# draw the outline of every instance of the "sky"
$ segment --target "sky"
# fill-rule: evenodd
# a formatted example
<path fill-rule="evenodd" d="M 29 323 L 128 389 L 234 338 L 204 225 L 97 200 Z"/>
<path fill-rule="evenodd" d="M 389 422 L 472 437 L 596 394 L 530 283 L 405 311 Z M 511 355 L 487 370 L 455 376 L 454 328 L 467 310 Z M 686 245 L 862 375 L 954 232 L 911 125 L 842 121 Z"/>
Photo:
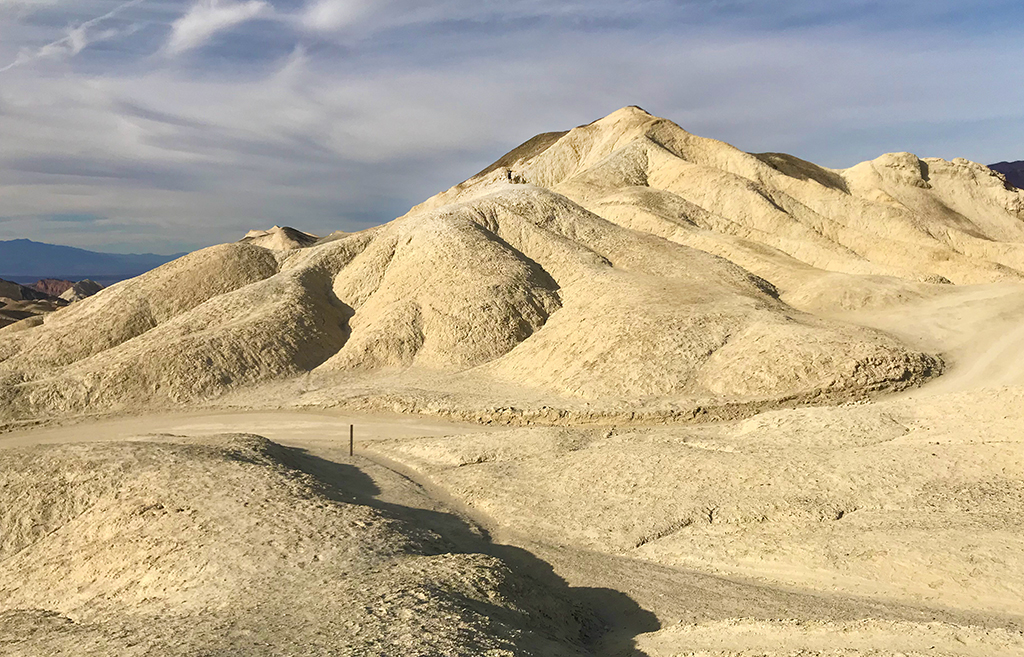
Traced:
<path fill-rule="evenodd" d="M 787 152 L 829 167 L 844 168 L 887 152 L 910 151 L 924 157 L 963 157 L 984 163 L 1024 159 L 1024 2 L 1014 1 L 722 0 L 666 0 L 565 2 L 466 0 L 0 0 L 0 239 L 25 238 L 104 251 L 173 253 L 238 239 L 249 229 L 283 224 L 319 234 L 357 230 L 389 221 L 430 196 L 469 177 L 533 135 L 591 122 L 625 105 L 638 105 L 696 134 L 721 139 L 749 152 Z"/>

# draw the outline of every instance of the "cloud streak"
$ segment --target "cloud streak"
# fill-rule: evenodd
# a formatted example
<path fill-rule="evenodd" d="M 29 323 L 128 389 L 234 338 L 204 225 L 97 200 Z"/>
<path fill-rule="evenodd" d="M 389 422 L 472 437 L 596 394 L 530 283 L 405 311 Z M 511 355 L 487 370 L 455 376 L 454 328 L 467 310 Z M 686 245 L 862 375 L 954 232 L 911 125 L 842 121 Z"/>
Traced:
<path fill-rule="evenodd" d="M 65 35 L 36 49 L 22 49 L 15 60 L 0 69 L 1 73 L 38 59 L 73 57 L 92 44 L 115 38 L 134 31 L 136 26 L 98 30 L 93 29 L 114 18 L 126 10 L 141 4 L 147 0 L 129 0 L 118 5 L 113 9 L 99 16 L 67 29 Z"/>

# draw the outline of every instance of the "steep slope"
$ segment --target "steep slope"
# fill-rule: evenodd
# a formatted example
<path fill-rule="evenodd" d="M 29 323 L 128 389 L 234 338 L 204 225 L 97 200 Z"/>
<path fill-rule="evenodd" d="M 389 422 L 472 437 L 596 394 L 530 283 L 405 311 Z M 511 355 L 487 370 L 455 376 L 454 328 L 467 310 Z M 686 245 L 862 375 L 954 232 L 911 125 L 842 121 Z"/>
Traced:
<path fill-rule="evenodd" d="M 243 244 L 228 244 L 196 252 L 136 279 L 112 287 L 47 318 L 43 326 L 0 341 L 0 368 L 12 383 L 0 388 L 10 414 L 33 415 L 49 411 L 63 412 L 97 408 L 131 409 L 146 401 L 187 402 L 234 386 L 297 374 L 318 365 L 344 343 L 346 311 L 329 293 L 331 279 L 316 267 L 278 273 L 278 265 L 271 251 Z"/>
<path fill-rule="evenodd" d="M 332 405 L 412 411 L 507 422 L 619 421 L 729 416 L 783 404 L 862 397 L 912 387 L 942 371 L 942 359 L 910 349 L 885 333 L 826 319 L 836 312 L 884 306 L 941 295 L 951 284 L 1024 279 L 1024 196 L 981 165 L 894 154 L 844 170 L 830 170 L 781 154 L 750 155 L 718 141 L 701 138 L 637 108 L 625 108 L 593 124 L 532 139 L 466 182 L 441 193 L 389 224 L 357 233 L 334 233 L 320 240 L 291 229 L 279 229 L 195 253 L 50 316 L 42 326 L 0 337 L 0 410 L 8 419 L 213 399 L 238 388 L 224 403 Z M 256 393 L 251 386 L 306 374 L 300 379 Z"/>
<path fill-rule="evenodd" d="M 564 591 L 515 573 L 499 558 L 462 551 L 438 534 L 411 524 L 399 507 L 378 503 L 367 490 L 367 477 L 355 467 L 323 462 L 254 435 L 230 435 L 201 438 L 163 437 L 159 442 L 119 442 L 0 450 L 0 644 L 4 655 L 74 654 L 79 655 L 319 655 L 330 653 L 390 655 L 581 654 L 588 614 L 569 601 Z"/>
<path fill-rule="evenodd" d="M 79 301 L 93 295 L 99 291 L 103 286 L 96 282 L 89 279 L 85 279 L 77 282 L 60 294 L 60 298 L 66 301 L 71 302 Z"/>

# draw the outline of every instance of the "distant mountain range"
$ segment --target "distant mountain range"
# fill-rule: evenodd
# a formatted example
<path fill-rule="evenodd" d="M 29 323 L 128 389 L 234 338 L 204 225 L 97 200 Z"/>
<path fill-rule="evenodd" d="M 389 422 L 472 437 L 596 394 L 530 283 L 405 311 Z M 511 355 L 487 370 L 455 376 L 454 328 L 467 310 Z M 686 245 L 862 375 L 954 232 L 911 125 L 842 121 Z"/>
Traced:
<path fill-rule="evenodd" d="M 27 284 L 46 278 L 63 279 L 78 281 L 88 278 L 106 286 L 124 279 L 131 278 L 179 257 L 184 254 L 165 255 L 149 254 L 115 254 L 90 251 L 72 247 L 42 243 L 26 239 L 0 241 L 0 278 Z"/>
<path fill-rule="evenodd" d="M 990 169 L 1003 173 L 1011 184 L 1020 189 L 1024 189 L 1024 160 L 1011 162 L 1002 162 L 995 164 L 989 165 Z"/>

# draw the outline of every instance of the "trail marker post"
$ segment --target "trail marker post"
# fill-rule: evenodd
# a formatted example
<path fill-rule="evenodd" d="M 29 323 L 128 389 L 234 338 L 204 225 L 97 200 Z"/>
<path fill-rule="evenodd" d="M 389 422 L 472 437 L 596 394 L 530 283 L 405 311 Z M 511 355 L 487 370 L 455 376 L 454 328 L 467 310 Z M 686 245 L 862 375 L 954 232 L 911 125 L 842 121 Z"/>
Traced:
<path fill-rule="evenodd" d="M 350 424 L 350 439 L 349 443 L 350 451 L 350 456 L 354 456 L 354 425 Z"/>

